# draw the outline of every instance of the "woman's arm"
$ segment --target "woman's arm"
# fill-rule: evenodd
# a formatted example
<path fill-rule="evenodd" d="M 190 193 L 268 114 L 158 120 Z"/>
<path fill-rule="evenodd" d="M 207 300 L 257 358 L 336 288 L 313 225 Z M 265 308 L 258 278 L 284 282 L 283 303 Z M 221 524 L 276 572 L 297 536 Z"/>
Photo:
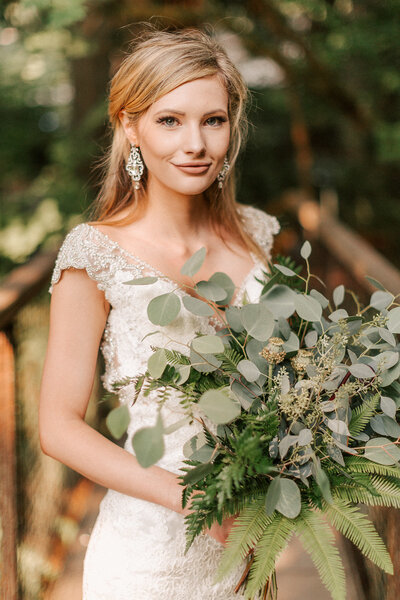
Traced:
<path fill-rule="evenodd" d="M 175 474 L 157 466 L 142 468 L 134 456 L 97 432 L 84 421 L 86 411 L 93 384 L 99 346 L 109 309 L 103 293 L 84 270 L 70 269 L 64 271 L 61 280 L 54 287 L 51 304 L 49 341 L 41 385 L 39 419 L 40 438 L 42 450 L 97 483 L 125 494 L 160 504 L 182 514 L 181 501 L 182 488 Z"/>
<path fill-rule="evenodd" d="M 51 303 L 49 340 L 43 373 L 40 397 L 39 422 L 40 439 L 43 452 L 67 465 L 91 480 L 122 493 L 161 505 L 183 515 L 190 513 L 190 505 L 182 509 L 181 503 L 182 487 L 176 474 L 155 465 L 148 468 L 141 467 L 135 456 L 106 438 L 89 426 L 84 420 L 93 384 L 99 346 L 109 310 L 109 306 L 95 282 L 87 276 L 86 271 L 78 269 L 64 270 L 60 281 L 54 286 Z M 232 516 L 221 525 L 215 524 L 205 532 L 224 545 L 234 519 Z"/>

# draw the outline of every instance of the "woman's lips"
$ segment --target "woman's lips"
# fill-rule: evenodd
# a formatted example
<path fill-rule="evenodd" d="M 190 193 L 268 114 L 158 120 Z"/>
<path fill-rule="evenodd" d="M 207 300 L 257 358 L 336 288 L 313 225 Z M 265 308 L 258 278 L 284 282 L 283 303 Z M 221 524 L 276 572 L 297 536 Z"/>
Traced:
<path fill-rule="evenodd" d="M 188 166 L 190 165 L 184 166 L 186 165 L 178 165 L 174 164 L 174 166 L 181 170 L 181 171 L 192 174 L 199 174 L 203 173 L 207 171 L 211 165 L 210 164 L 194 165 Z"/>

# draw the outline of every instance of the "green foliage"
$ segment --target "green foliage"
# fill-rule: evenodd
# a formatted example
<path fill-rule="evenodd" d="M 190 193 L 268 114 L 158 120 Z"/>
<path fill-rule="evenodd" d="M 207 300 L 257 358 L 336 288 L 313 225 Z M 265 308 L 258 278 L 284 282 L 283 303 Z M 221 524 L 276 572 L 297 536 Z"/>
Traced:
<path fill-rule="evenodd" d="M 376 410 L 379 404 L 380 398 L 380 394 L 376 394 L 368 398 L 366 398 L 360 405 L 353 409 L 352 414 L 351 420 L 349 424 L 349 430 L 352 435 L 356 435 L 362 432 L 365 428 L 369 422 L 371 418 L 376 412 Z"/>

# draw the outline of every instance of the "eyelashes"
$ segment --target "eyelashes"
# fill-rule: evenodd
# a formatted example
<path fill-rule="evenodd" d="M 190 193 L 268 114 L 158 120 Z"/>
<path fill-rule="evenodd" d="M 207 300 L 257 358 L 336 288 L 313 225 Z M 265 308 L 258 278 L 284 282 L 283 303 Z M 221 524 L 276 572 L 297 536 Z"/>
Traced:
<path fill-rule="evenodd" d="M 171 116 L 165 116 L 157 119 L 156 123 L 160 124 L 164 123 L 167 128 L 171 128 L 175 126 L 175 125 L 178 121 L 175 117 Z M 216 127 L 227 121 L 227 118 L 220 116 L 213 116 L 208 118 L 205 122 L 206 123 L 210 121 L 216 121 L 216 125 L 209 125 L 212 127 Z"/>

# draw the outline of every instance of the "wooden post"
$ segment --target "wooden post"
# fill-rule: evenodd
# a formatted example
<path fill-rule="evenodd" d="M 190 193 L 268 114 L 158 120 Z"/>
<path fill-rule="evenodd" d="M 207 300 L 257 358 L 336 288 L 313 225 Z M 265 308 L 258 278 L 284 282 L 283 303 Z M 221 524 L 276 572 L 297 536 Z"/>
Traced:
<path fill-rule="evenodd" d="M 15 391 L 14 354 L 10 339 L 4 331 L 0 331 L 0 380 L 1 384 L 0 395 L 1 402 L 0 407 L 0 596 L 1 600 L 17 600 L 17 592 L 18 586 L 17 582 L 16 535 L 17 520 L 16 509 L 16 466 L 15 443 Z"/>

